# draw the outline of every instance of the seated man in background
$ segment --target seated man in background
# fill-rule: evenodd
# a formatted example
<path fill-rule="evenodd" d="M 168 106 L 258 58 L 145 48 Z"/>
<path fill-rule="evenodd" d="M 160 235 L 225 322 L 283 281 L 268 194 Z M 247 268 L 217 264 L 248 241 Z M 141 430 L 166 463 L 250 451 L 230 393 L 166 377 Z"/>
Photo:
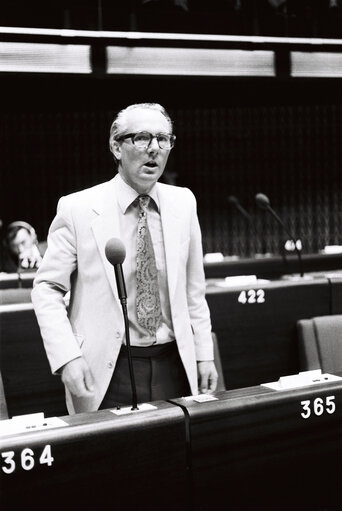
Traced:
<path fill-rule="evenodd" d="M 42 255 L 38 246 L 38 242 L 35 230 L 31 225 L 23 221 L 15 221 L 7 226 L 2 244 L 1 265 L 0 270 L 9 273 L 14 273 L 21 270 L 34 269 L 38 268 L 42 259 Z"/>

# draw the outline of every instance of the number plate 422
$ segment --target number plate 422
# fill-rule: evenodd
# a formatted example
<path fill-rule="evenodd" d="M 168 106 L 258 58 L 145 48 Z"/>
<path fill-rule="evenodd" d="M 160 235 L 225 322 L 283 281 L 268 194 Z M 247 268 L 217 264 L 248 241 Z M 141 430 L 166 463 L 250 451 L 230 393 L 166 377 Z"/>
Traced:
<path fill-rule="evenodd" d="M 260 304 L 265 303 L 265 291 L 262 289 L 248 289 L 250 290 L 245 290 L 241 291 L 238 297 L 238 302 L 244 305 L 245 304 Z"/>

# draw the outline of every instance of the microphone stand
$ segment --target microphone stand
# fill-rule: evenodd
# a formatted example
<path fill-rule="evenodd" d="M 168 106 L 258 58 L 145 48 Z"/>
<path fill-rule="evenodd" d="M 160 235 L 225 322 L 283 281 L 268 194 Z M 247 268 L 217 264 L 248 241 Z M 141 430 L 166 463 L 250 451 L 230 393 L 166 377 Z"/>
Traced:
<path fill-rule="evenodd" d="M 297 253 L 299 265 L 299 271 L 301 278 L 304 275 L 303 270 L 302 259 L 300 251 L 297 246 L 296 242 L 293 237 L 288 230 L 283 222 L 274 210 L 268 205 L 267 204 L 266 208 L 283 228 L 291 240 L 293 241 L 296 253 Z"/>
<path fill-rule="evenodd" d="M 125 333 L 128 356 L 129 371 L 130 375 L 132 391 L 132 410 L 138 410 L 137 401 L 137 394 L 134 374 L 132 358 L 131 351 L 130 339 L 129 330 L 128 320 L 127 305 L 126 298 L 120 299 L 123 311 L 124 320 L 125 326 Z"/>
<path fill-rule="evenodd" d="M 131 351 L 130 339 L 128 318 L 127 305 L 127 301 L 126 292 L 123 274 L 121 265 L 117 264 L 114 267 L 119 296 L 123 312 L 125 331 L 126 344 L 127 348 L 129 369 L 130 377 L 132 392 L 132 410 L 138 410 L 137 401 L 137 395 L 133 365 Z"/>
<path fill-rule="evenodd" d="M 227 202 L 236 208 L 239 212 L 247 221 L 247 234 L 250 238 L 251 230 L 254 234 L 257 239 L 257 233 L 251 216 L 243 207 L 240 203 L 236 196 L 231 195 L 227 197 Z M 247 251 L 247 256 L 251 256 L 251 252 L 248 246 Z"/>
<path fill-rule="evenodd" d="M 119 239 L 111 238 L 107 243 L 105 249 L 105 254 L 107 259 L 114 268 L 115 277 L 117 286 L 118 296 L 120 300 L 122 308 L 124 320 L 126 344 L 127 349 L 129 370 L 132 393 L 132 410 L 138 410 L 137 401 L 137 394 L 134 374 L 131 350 L 127 306 L 127 296 L 122 266 L 122 262 L 124 261 L 126 253 L 125 248 Z"/>

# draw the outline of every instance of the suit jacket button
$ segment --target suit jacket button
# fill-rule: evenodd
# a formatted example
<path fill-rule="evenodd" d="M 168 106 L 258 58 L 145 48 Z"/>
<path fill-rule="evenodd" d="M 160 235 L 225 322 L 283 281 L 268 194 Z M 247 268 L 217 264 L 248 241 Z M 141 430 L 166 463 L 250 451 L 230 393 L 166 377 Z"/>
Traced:
<path fill-rule="evenodd" d="M 108 368 L 111 369 L 115 366 L 114 365 L 112 361 L 109 361 L 107 365 Z"/>
<path fill-rule="evenodd" d="M 115 335 L 117 339 L 118 337 L 118 340 L 121 336 L 121 335 L 120 331 L 116 331 Z"/>

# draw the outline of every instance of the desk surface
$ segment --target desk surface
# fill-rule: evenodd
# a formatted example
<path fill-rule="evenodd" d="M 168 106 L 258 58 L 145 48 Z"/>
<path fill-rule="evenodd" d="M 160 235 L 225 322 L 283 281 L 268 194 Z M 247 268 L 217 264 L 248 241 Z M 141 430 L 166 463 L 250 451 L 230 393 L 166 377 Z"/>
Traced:
<path fill-rule="evenodd" d="M 15 508 L 14 504 L 29 499 L 40 510 L 55 499 L 63 498 L 63 508 L 79 509 L 90 503 L 98 508 L 102 505 L 137 505 L 141 509 L 170 509 L 189 510 L 189 498 L 194 509 L 211 511 L 216 504 L 232 510 L 300 510 L 340 509 L 340 461 L 342 453 L 342 385 L 341 381 L 320 384 L 278 392 L 262 386 L 217 393 L 214 400 L 200 403 L 188 398 L 174 399 L 170 403 L 154 402 L 158 409 L 116 417 L 108 410 L 85 414 L 61 417 L 69 426 L 42 431 L 33 431 L 0 438 L 1 464 L 11 472 L 2 474 L 2 489 L 1 496 L 4 510 Z M 50 466 L 39 458 L 47 445 L 52 459 Z"/>
<path fill-rule="evenodd" d="M 258 257 L 243 258 L 237 257 L 225 257 L 222 261 L 214 262 L 204 262 L 204 267 L 206 278 L 225 278 L 226 276 L 247 275 L 256 275 L 260 278 L 279 279 L 282 275 L 299 273 L 300 269 L 297 255 L 291 255 L 284 257 L 277 255 Z M 302 254 L 302 260 L 304 273 L 334 270 L 342 270 L 342 253 L 336 254 Z M 10 274 L 0 272 L 0 289 L 24 287 L 32 287 L 33 280 L 36 272 L 27 270 L 22 272 L 20 276 L 16 273 Z"/>
<path fill-rule="evenodd" d="M 292 254 L 285 257 L 278 255 L 273 255 L 268 257 L 232 258 L 227 257 L 218 262 L 205 262 L 204 266 L 206 278 L 225 278 L 226 276 L 243 275 L 256 275 L 260 278 L 276 279 L 285 274 L 300 273 L 298 257 Z M 337 254 L 302 254 L 302 264 L 304 273 L 332 270 L 342 270 L 342 253 Z"/>

